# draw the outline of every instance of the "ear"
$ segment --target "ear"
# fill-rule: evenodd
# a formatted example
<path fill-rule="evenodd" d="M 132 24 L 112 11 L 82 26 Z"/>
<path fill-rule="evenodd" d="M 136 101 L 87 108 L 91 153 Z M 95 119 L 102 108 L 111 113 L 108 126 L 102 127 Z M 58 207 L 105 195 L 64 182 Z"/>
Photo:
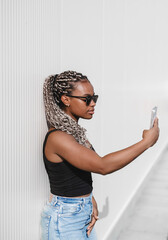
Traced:
<path fill-rule="evenodd" d="M 65 106 L 70 106 L 70 98 L 68 96 L 64 95 L 61 96 L 61 101 L 63 102 Z"/>

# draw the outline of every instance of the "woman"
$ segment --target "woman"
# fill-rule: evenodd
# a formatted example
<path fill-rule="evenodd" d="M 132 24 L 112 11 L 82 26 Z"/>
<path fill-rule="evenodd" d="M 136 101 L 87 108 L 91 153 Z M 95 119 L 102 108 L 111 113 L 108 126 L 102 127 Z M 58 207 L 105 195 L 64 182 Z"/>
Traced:
<path fill-rule="evenodd" d="M 85 135 L 86 130 L 78 124 L 78 118 L 91 119 L 94 113 L 94 110 L 98 96 L 94 94 L 94 89 L 87 77 L 74 71 L 66 71 L 58 75 L 54 75 L 50 76 L 45 80 L 43 89 L 46 119 L 49 130 L 46 135 L 43 146 L 43 155 L 45 167 L 49 178 L 51 194 L 43 210 L 41 219 L 42 235 L 42 240 L 58 240 L 86 240 L 84 239 L 97 240 L 94 225 L 98 218 L 98 211 L 96 202 L 92 194 L 92 179 L 91 172 L 98 173 L 104 175 L 111 173 L 127 165 L 146 150 L 155 144 L 159 136 L 158 119 L 157 117 L 151 130 L 144 130 L 141 141 L 129 147 L 119 151 L 111 153 L 101 157 L 97 154 Z"/>

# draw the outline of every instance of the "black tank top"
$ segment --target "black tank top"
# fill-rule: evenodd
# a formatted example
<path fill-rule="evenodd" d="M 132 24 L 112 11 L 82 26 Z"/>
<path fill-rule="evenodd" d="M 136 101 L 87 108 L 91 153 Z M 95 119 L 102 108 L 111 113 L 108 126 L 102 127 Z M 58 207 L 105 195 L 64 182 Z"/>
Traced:
<path fill-rule="evenodd" d="M 85 171 L 75 167 L 68 162 L 69 161 L 63 160 L 62 162 L 56 163 L 49 161 L 46 157 L 44 151 L 46 143 L 48 136 L 51 132 L 55 131 L 58 129 L 54 129 L 46 133 L 45 139 L 43 145 L 43 158 L 45 167 L 49 178 L 50 186 L 50 190 L 52 194 L 61 196 L 70 197 L 74 197 L 83 195 L 91 193 L 93 188 L 92 185 L 92 177 L 91 172 Z M 92 150 L 94 150 L 94 149 L 92 145 Z"/>

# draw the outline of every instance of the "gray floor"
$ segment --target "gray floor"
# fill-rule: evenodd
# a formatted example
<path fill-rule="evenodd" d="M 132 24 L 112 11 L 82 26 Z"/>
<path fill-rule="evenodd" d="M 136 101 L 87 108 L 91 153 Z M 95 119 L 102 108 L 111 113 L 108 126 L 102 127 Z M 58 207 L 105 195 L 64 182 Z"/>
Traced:
<path fill-rule="evenodd" d="M 168 151 L 163 157 L 157 164 L 151 174 L 147 183 L 144 188 L 140 197 L 135 206 L 134 211 L 130 215 L 127 223 L 123 230 L 120 234 L 118 240 L 168 240 Z"/>

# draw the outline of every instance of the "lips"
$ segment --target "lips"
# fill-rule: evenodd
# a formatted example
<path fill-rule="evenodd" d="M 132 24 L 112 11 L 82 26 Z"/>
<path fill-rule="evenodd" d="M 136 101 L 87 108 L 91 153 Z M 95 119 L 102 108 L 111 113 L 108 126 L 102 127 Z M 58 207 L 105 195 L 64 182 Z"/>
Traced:
<path fill-rule="evenodd" d="M 92 109 L 88 111 L 88 113 L 93 114 L 94 114 L 94 109 Z"/>

